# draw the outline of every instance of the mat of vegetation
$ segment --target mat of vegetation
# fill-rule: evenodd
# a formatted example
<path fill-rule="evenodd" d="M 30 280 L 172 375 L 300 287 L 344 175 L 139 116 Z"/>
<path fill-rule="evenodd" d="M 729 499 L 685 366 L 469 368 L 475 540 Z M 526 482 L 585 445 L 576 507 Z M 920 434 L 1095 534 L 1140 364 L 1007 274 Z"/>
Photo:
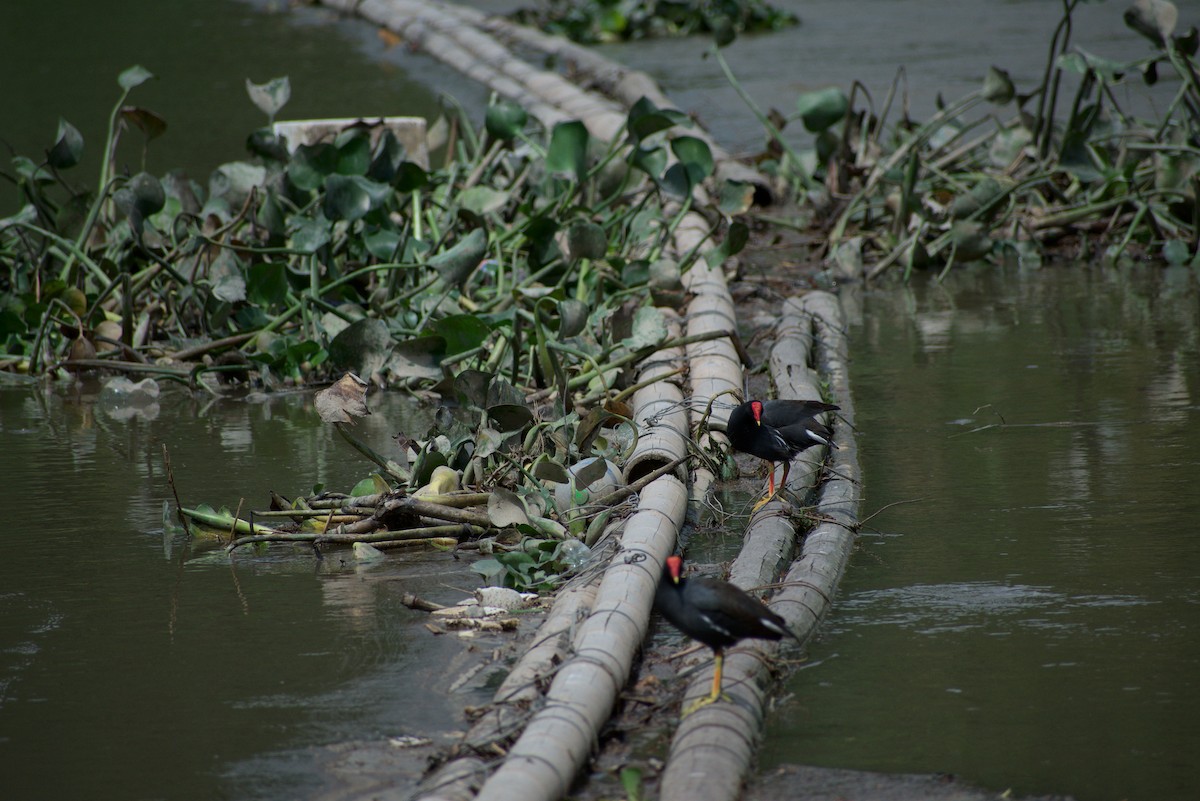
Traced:
<path fill-rule="evenodd" d="M 632 367 L 648 356 L 698 339 L 669 335 L 664 308 L 683 304 L 682 276 L 697 254 L 665 257 L 673 229 L 692 206 L 696 187 L 714 173 L 712 154 L 681 113 L 640 102 L 629 111 L 624 136 L 612 143 L 594 141 L 581 121 L 567 121 L 543 131 L 514 103 L 495 101 L 479 131 L 453 103 L 431 133 L 443 166 L 428 170 L 412 160 L 390 131 L 366 123 L 350 126 L 330 142 L 291 148 L 268 127 L 250 134 L 248 158 L 219 166 L 204 187 L 176 172 L 162 177 L 124 169 L 114 162 L 119 138 L 141 134 L 147 144 L 164 131 L 159 115 L 128 101 L 150 74 L 137 66 L 124 72 L 95 181 L 77 179 L 86 167 L 82 137 L 65 119 L 43 158 L 17 157 L 8 178 L 20 191 L 24 207 L 0 223 L 0 366 L 14 375 L 62 377 L 84 370 L 104 370 L 175 381 L 219 395 L 230 387 L 331 384 L 316 397 L 318 412 L 370 460 L 371 474 L 357 487 L 300 498 L 270 497 L 243 510 L 188 509 L 188 529 L 207 540 L 261 547 L 267 542 L 384 547 L 455 547 L 484 538 L 496 555 L 479 568 L 494 582 L 522 588 L 551 586 L 638 486 L 623 487 L 618 467 L 639 439 L 625 401 L 637 388 Z M 386 455 L 375 452 L 352 433 L 353 417 L 366 413 L 371 385 L 395 387 L 451 402 L 428 432 L 409 432 Z M 288 82 L 283 78 L 248 90 L 271 120 L 289 98 Z M 724 258 L 745 242 L 733 236 L 713 257 Z"/>
<path fill-rule="evenodd" d="M 712 33 L 722 42 L 729 42 L 739 32 L 763 32 L 777 30 L 799 24 L 799 18 L 791 12 L 777 8 L 761 0 L 586 0 L 582 3 L 571 0 L 547 0 L 535 6 L 520 9 L 509 15 L 513 20 L 577 42 L 588 44 L 611 41 L 683 36 Z"/>
<path fill-rule="evenodd" d="M 833 88 L 801 95 L 792 114 L 762 111 L 740 87 L 718 49 L 714 56 L 768 131 L 770 145 L 758 166 L 786 181 L 810 199 L 811 220 L 825 235 L 830 260 L 845 275 L 874 277 L 898 264 L 907 278 L 915 270 L 949 271 L 954 265 L 982 260 L 1037 268 L 1051 255 L 1115 263 L 1145 257 L 1176 264 L 1197 263 L 1200 226 L 1197 192 L 1200 149 L 1200 84 L 1195 59 L 1200 37 L 1195 26 L 1180 32 L 1176 6 L 1165 0 L 1138 0 L 1121 12 L 1127 26 L 1151 44 L 1147 56 L 1124 64 L 1101 58 L 1072 43 L 1072 14 L 1082 0 L 1067 0 L 1062 19 L 1049 38 L 1047 62 L 1039 85 L 1018 88 L 1003 69 L 991 67 L 980 90 L 942 107 L 926 121 L 910 119 L 902 95 L 902 73 L 879 105 L 860 84 L 848 92 Z M 1124 85 L 1130 81 L 1178 86 L 1159 120 L 1139 120 L 1123 108 Z M 814 146 L 799 148 L 784 127 L 801 122 Z"/>
<path fill-rule="evenodd" d="M 504 400 L 516 415 L 529 414 L 527 400 L 566 399 L 579 390 L 601 398 L 623 368 L 663 345 L 666 328 L 651 303 L 679 303 L 679 274 L 688 267 L 661 257 L 694 186 L 712 173 L 709 147 L 677 127 L 690 124 L 682 114 L 640 102 L 629 114 L 625 139 L 608 145 L 592 140 L 582 122 L 565 122 L 539 132 L 519 106 L 501 100 L 488 108 L 486 129 L 476 132 L 457 107 L 430 132 L 446 156 L 438 170 L 419 167 L 390 133 L 372 137 L 370 126 L 351 127 L 332 142 L 293 149 L 265 128 L 248 137 L 249 158 L 219 166 L 204 186 L 176 172 L 161 176 L 121 169 L 111 156 L 100 159 L 98 180 L 82 179 L 84 144 L 78 131 L 64 119 L 44 158 L 16 157 L 7 178 L 18 188 L 24 207 L 0 223 L 0 368 L 38 376 L 59 368 L 107 367 L 215 387 L 204 373 L 223 372 L 273 385 L 334 379 L 346 368 L 379 385 L 427 387 Z M 151 110 L 129 104 L 129 94 L 152 76 L 136 67 L 124 72 L 101 154 L 114 154 L 119 137 L 141 134 L 148 143 L 163 132 L 164 122 Z M 287 100 L 287 82 L 254 87 L 253 97 L 272 117 Z"/>

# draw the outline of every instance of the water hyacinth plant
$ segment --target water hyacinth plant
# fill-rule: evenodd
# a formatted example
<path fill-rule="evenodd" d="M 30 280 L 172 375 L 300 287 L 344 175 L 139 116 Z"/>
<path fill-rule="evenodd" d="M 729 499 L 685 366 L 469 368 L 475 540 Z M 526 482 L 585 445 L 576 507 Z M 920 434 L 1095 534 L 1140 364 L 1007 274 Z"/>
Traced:
<path fill-rule="evenodd" d="M 594 140 L 582 123 L 568 120 L 542 132 L 515 103 L 495 101 L 480 132 L 456 106 L 430 131 L 445 153 L 441 168 L 429 169 L 411 158 L 390 131 L 372 137 L 369 125 L 351 126 L 330 142 L 290 148 L 267 127 L 248 137 L 250 158 L 220 166 L 205 188 L 184 176 L 124 172 L 106 155 L 93 189 L 74 178 L 84 168 L 82 136 L 65 120 L 44 159 L 17 158 L 10 179 L 22 193 L 22 210 L 0 223 L 0 334 L 4 339 L 0 367 L 36 375 L 58 367 L 108 367 L 214 387 L 201 374 L 224 372 L 270 384 L 322 380 L 349 368 L 378 384 L 446 388 L 468 367 L 503 381 L 504 389 L 481 385 L 518 405 L 538 390 L 604 393 L 621 369 L 660 344 L 663 327 L 637 311 L 647 302 L 649 277 L 678 214 L 689 206 L 693 187 L 713 172 L 706 144 L 685 134 L 686 116 L 642 101 L 630 111 L 625 138 L 608 145 Z M 153 112 L 126 104 L 128 94 L 150 75 L 137 67 L 120 76 L 122 92 L 103 154 L 113 154 L 117 140 L 136 127 L 149 140 L 161 132 Z M 273 119 L 287 99 L 286 79 L 250 89 L 255 102 Z"/>
<path fill-rule="evenodd" d="M 170 379 L 217 394 L 229 387 L 336 383 L 316 395 L 316 410 L 371 461 L 375 472 L 347 494 L 322 492 L 290 499 L 273 496 L 270 509 L 243 514 L 200 508 L 183 511 L 195 531 L 233 548 L 270 541 L 444 547 L 483 538 L 494 557 L 481 572 L 491 580 L 525 588 L 549 588 L 568 567 L 560 542 L 596 540 L 616 506 L 641 485 L 589 493 L 638 441 L 625 400 L 635 389 L 630 368 L 659 349 L 720 334 L 670 339 L 661 305 L 683 304 L 681 277 L 697 254 L 667 259 L 670 236 L 714 170 L 712 154 L 682 113 L 641 101 L 629 111 L 623 136 L 611 143 L 596 141 L 580 121 L 564 121 L 545 131 L 512 102 L 494 100 L 479 131 L 454 104 L 430 132 L 439 168 L 408 152 L 392 132 L 367 123 L 349 125 L 330 141 L 292 147 L 269 127 L 248 137 L 249 158 L 220 166 L 204 187 L 182 175 L 124 171 L 113 159 L 119 137 L 139 128 L 149 141 L 162 132 L 156 114 L 127 104 L 128 94 L 150 75 L 135 67 L 118 78 L 122 89 L 95 185 L 73 179 L 86 165 L 79 131 L 64 121 L 44 159 L 18 158 L 9 177 L 22 194 L 21 211 L 0 222 L 0 367 L 33 377 L 96 369 Z M 370 385 L 401 388 L 446 400 L 429 431 L 401 433 L 389 453 L 376 453 L 347 427 L 365 412 Z M 255 104 L 273 121 L 290 96 L 286 78 L 247 87 Z M 746 240 L 729 236 L 719 253 L 734 254 Z"/>
<path fill-rule="evenodd" d="M 880 106 L 857 84 L 850 93 L 831 88 L 801 96 L 792 115 L 762 113 L 743 92 L 768 132 L 770 146 L 759 166 L 785 178 L 814 201 L 827 236 L 827 259 L 844 275 L 875 277 L 897 264 L 906 272 L 930 268 L 943 274 L 957 264 L 980 260 L 1037 267 L 1048 257 L 1063 253 L 1082 260 L 1097 258 L 1114 262 L 1140 255 L 1176 264 L 1194 262 L 1198 255 L 1197 146 L 1200 141 L 1200 85 L 1195 58 L 1200 38 L 1195 28 L 1177 31 L 1177 8 L 1165 0 L 1138 0 L 1122 13 L 1127 26 L 1152 44 L 1148 56 L 1124 64 L 1100 58 L 1071 43 L 1071 15 L 1080 0 L 1064 2 L 1064 17 L 1052 35 L 1042 83 L 1029 88 L 1016 87 L 1004 70 L 992 67 L 979 89 L 954 103 L 943 103 L 929 120 L 887 119 L 898 103 L 899 79 Z M 1116 89 L 1129 80 L 1154 84 L 1170 75 L 1179 86 L 1160 120 L 1137 120 L 1123 108 Z M 812 147 L 802 148 L 783 135 L 785 125 L 801 122 L 812 137 Z M 740 91 L 719 50 L 714 54 Z"/>
<path fill-rule="evenodd" d="M 535 27 L 577 42 L 590 44 L 611 41 L 712 34 L 723 40 L 730 40 L 734 34 L 773 31 L 799 24 L 799 19 L 791 12 L 777 8 L 761 0 L 587 0 L 583 2 L 568 0 L 546 0 L 537 6 L 518 9 L 510 15 L 515 22 Z"/>

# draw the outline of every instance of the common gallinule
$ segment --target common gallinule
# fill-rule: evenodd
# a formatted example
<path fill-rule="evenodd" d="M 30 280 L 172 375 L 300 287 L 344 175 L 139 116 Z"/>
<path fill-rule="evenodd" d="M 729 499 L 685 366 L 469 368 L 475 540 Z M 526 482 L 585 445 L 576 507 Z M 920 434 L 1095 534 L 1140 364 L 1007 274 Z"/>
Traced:
<path fill-rule="evenodd" d="M 814 419 L 818 414 L 839 410 L 838 406 L 814 400 L 750 400 L 736 407 L 730 414 L 726 428 L 726 433 L 734 449 L 766 460 L 770 463 L 769 494 L 756 505 L 755 510 L 771 499 L 775 493 L 774 463 L 781 461 L 785 464 L 780 486 L 785 485 L 792 460 L 802 451 L 814 445 L 823 444 L 834 447 L 830 428 Z"/>
<path fill-rule="evenodd" d="M 722 698 L 721 688 L 724 650 L 745 638 L 778 640 L 785 636 L 795 637 L 784 620 L 759 601 L 731 583 L 707 577 L 683 578 L 682 573 L 682 557 L 673 555 L 666 559 L 662 576 L 656 591 L 655 608 L 679 630 L 711 648 L 714 652 L 715 666 L 711 694 L 695 701 L 682 711 L 685 716 L 699 708 Z"/>

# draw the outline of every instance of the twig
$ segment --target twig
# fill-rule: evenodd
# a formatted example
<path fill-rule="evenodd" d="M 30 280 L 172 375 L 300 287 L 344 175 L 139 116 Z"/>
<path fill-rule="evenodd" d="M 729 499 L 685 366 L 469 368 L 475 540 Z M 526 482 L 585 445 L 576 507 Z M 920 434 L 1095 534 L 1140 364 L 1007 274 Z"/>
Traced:
<path fill-rule="evenodd" d="M 860 529 L 864 527 L 868 521 L 877 515 L 894 506 L 925 502 L 929 498 L 918 498 L 914 499 L 908 499 L 896 501 L 885 505 L 881 507 L 860 521 L 858 525 Z"/>
<path fill-rule="evenodd" d="M 189 361 L 197 357 L 213 351 L 242 344 L 258 335 L 258 331 L 247 333 L 243 333 L 204 343 L 165 355 L 172 360 L 180 362 Z"/>
<path fill-rule="evenodd" d="M 592 505 L 599 506 L 612 506 L 629 496 L 638 492 L 650 483 L 667 474 L 672 472 L 681 465 L 693 458 L 694 454 L 689 454 L 672 461 L 665 465 L 658 468 L 639 479 L 628 485 L 617 489 L 595 500 Z"/>
<path fill-rule="evenodd" d="M 483 528 L 489 528 L 493 527 L 489 517 L 485 514 L 467 511 L 407 496 L 384 501 L 381 512 L 389 512 L 397 510 L 411 511 L 416 514 L 442 520 L 473 525 Z"/>
<path fill-rule="evenodd" d="M 475 526 L 458 524 L 454 525 L 432 526 L 392 531 L 379 531 L 363 534 L 299 532 L 277 532 L 268 534 L 250 535 L 239 538 L 226 546 L 226 551 L 230 552 L 244 545 L 262 542 L 329 543 L 351 544 L 356 542 L 371 543 L 432 539 L 438 537 L 459 537 L 484 536 L 489 529 Z"/>

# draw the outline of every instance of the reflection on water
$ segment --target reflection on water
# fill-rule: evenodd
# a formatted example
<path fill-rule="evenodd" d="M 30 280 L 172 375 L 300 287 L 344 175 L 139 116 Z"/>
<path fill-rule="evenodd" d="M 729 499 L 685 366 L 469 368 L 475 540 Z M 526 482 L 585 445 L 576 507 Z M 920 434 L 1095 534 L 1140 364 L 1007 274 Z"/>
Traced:
<path fill-rule="evenodd" d="M 352 744 L 382 748 L 395 736 L 439 737 L 460 703 L 479 703 L 477 684 L 449 693 L 464 646 L 457 638 L 432 636 L 424 627 L 426 616 L 402 607 L 402 590 L 450 604 L 478 582 L 462 564 L 446 554 L 413 552 L 365 568 L 338 550 L 317 562 L 310 549 L 261 557 L 241 553 L 232 563 L 217 551 L 189 552 L 162 528 L 164 501 L 174 501 L 163 466 L 162 447 L 169 449 L 176 485 L 184 502 L 264 508 L 271 489 L 291 497 L 320 484 L 346 490 L 370 471 L 360 455 L 317 419 L 309 393 L 219 402 L 163 384 L 157 416 L 113 414 L 99 407 L 100 386 L 92 383 L 75 389 L 0 388 L 0 482 L 6 489 L 6 524 L 0 554 L 6 572 L 0 588 L 0 750 L 5 766 L 5 798 L 308 798 L 328 780 L 330 745 L 352 760 Z M 395 432 L 425 433 L 433 413 L 400 396 L 372 396 L 372 415 L 359 423 L 356 434 L 380 452 L 390 452 Z"/>
<path fill-rule="evenodd" d="M 79 128 L 84 140 L 84 162 L 67 177 L 80 184 L 94 181 L 109 114 L 119 98 L 118 74 L 137 63 L 157 77 L 133 91 L 128 102 L 154 111 L 167 121 L 167 133 L 147 146 L 137 130 L 126 132 L 117 151 L 118 169 L 132 173 L 144 167 L 157 175 L 178 167 L 206 187 L 210 173 L 224 163 L 246 157 L 245 139 L 267 121 L 246 95 L 245 80 L 261 83 L 277 76 L 289 76 L 292 92 L 281 119 L 401 115 L 435 118 L 441 111 L 438 96 L 445 92 L 473 110 L 486 105 L 486 91 L 417 49 L 395 45 L 370 26 L 326 8 L 268 0 L 206 0 L 202 2 L 162 2 L 158 0 L 124 0 L 120 3 L 62 0 L 53 4 L 13 0 L 5 3 L 0 36 L 0 74 L 5 76 L 0 139 L 16 153 L 34 159 L 53 144 L 60 116 Z M 7 184 L 0 194 L 0 217 L 14 211 L 22 200 Z"/>
<path fill-rule="evenodd" d="M 1200 715 L 1200 539 L 1194 522 L 1200 517 L 1200 401 L 1200 283 L 1190 270 L 1089 271 L 1065 267 L 1028 275 L 962 270 L 944 284 L 845 296 L 852 319 L 852 369 L 869 512 L 880 510 L 863 535 L 830 619 L 810 653 L 812 665 L 792 679 L 793 699 L 771 720 L 763 766 L 786 762 L 901 772 L 948 772 L 997 791 L 1071 794 L 1081 801 L 1129 798 L 1180 801 L 1200 797 L 1194 758 Z"/>

